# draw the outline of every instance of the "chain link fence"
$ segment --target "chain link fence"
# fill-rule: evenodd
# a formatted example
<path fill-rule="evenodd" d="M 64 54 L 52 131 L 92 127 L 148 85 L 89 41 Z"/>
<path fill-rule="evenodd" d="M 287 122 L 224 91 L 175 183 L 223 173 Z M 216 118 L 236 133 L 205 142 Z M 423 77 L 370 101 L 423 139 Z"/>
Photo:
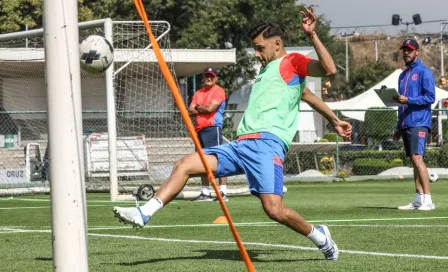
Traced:
<path fill-rule="evenodd" d="M 314 180 L 368 176 L 376 178 L 394 178 L 402 176 L 412 176 L 411 162 L 405 155 L 404 148 L 402 140 L 396 141 L 392 139 L 393 130 L 397 122 L 397 110 L 379 109 L 369 110 L 341 110 L 335 112 L 340 118 L 351 123 L 353 130 L 352 137 L 350 141 L 339 136 L 334 132 L 332 126 L 321 116 L 313 111 L 301 111 L 300 116 L 299 127 L 293 143 L 285 159 L 284 166 L 284 174 L 286 179 L 297 180 Z M 21 179 L 37 185 L 48 179 L 47 116 L 46 111 L 0 111 L 0 185 L 9 187 L 20 184 Z M 448 123 L 445 110 L 433 110 L 433 128 L 428 138 L 425 160 L 428 167 L 439 175 L 448 175 Z M 96 132 L 102 132 L 107 131 L 107 116 L 104 110 L 91 110 L 83 112 L 83 131 L 86 136 Z M 243 111 L 229 110 L 225 113 L 234 135 Z M 185 152 L 185 154 L 195 151 L 192 145 Z M 161 114 L 157 111 L 153 113 L 147 111 L 146 115 Z M 173 161 L 159 162 L 171 166 Z M 154 155 L 149 152 L 148 158 Z"/>

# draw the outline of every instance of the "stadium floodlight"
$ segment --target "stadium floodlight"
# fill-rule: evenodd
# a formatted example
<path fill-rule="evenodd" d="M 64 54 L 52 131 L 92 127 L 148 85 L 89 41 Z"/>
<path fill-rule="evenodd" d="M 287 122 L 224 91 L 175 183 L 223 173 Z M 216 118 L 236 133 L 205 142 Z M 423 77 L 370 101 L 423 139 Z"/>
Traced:
<path fill-rule="evenodd" d="M 441 39 L 442 43 L 447 44 L 448 42 L 448 34 L 443 34 Z"/>
<path fill-rule="evenodd" d="M 392 25 L 397 26 L 400 24 L 401 20 L 400 15 L 396 14 L 395 13 L 392 17 Z"/>
<path fill-rule="evenodd" d="M 401 15 L 395 14 L 393 14 L 392 17 L 392 25 L 397 26 L 401 24 L 407 25 L 406 26 L 406 33 L 408 32 L 408 28 L 410 24 L 420 25 L 422 22 L 420 14 L 414 14 L 412 17 L 413 21 L 411 22 L 403 22 L 403 21 L 400 16 Z"/>
<path fill-rule="evenodd" d="M 430 44 L 432 40 L 431 37 L 427 36 L 426 36 L 422 42 L 423 45 L 429 45 Z"/>
<path fill-rule="evenodd" d="M 413 23 L 416 25 L 420 25 L 422 22 L 420 15 L 421 14 L 414 14 L 412 18 L 413 18 Z"/>

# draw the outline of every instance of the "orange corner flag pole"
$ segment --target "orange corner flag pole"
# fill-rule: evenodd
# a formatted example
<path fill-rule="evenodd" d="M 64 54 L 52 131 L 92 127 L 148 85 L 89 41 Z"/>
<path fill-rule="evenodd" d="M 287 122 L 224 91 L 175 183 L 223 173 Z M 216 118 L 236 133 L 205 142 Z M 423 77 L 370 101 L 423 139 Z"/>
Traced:
<path fill-rule="evenodd" d="M 197 151 L 205 168 L 209 180 L 213 187 L 221 207 L 228 222 L 232 233 L 237 244 L 242 257 L 247 267 L 248 271 L 252 272 L 256 271 L 245 248 L 230 216 L 230 214 L 224 202 L 217 186 L 214 180 L 214 176 L 208 163 L 206 160 L 202 149 L 192 123 L 189 117 L 188 113 L 183 104 L 183 100 L 173 77 L 165 61 L 158 43 L 151 30 L 148 18 L 141 0 L 134 0 L 134 4 L 144 24 L 158 62 L 163 75 L 171 91 L 183 119 L 192 138 Z"/>

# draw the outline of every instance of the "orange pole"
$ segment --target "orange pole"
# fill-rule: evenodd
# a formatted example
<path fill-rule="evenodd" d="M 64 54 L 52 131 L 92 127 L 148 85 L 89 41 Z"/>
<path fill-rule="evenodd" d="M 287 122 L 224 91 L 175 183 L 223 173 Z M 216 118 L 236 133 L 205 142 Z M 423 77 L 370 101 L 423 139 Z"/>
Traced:
<path fill-rule="evenodd" d="M 144 24 L 158 62 L 163 75 L 170 89 L 184 121 L 187 127 L 187 129 L 192 138 L 197 151 L 204 166 L 209 180 L 216 194 L 223 212 L 226 217 L 235 240 L 237 244 L 242 257 L 247 267 L 248 271 L 255 272 L 255 269 L 245 248 L 238 233 L 220 193 L 219 194 L 219 189 L 215 182 L 215 178 L 211 169 L 207 162 L 196 133 L 187 111 L 183 104 L 183 100 L 178 89 L 174 79 L 165 61 L 158 43 L 151 30 L 145 10 L 141 0 L 133 0 L 140 17 Z"/>

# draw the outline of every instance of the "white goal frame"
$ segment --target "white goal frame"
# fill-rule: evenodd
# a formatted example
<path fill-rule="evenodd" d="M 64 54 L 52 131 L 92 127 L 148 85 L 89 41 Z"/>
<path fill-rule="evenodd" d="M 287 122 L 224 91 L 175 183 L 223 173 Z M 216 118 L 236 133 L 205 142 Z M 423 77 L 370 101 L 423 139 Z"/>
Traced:
<path fill-rule="evenodd" d="M 105 72 L 107 107 L 108 147 L 109 165 L 110 192 L 110 197 L 111 201 L 130 200 L 136 199 L 131 195 L 119 195 L 118 183 L 119 171 L 117 153 L 117 121 L 114 81 L 115 76 L 146 51 L 151 49 L 152 45 L 148 44 L 146 48 L 140 50 L 132 59 L 115 71 L 113 63 L 111 65 Z M 113 24 L 138 23 L 144 24 L 140 21 L 113 21 L 109 18 L 77 23 L 79 30 L 87 29 L 96 27 L 104 29 L 104 37 L 113 44 Z M 31 38 L 44 35 L 44 29 L 37 29 L 35 30 L 24 31 L 5 34 L 0 35 L 0 41 L 4 41 L 16 39 L 22 39 Z M 151 24 L 166 24 L 167 27 L 162 34 L 157 37 L 157 41 L 167 35 L 171 29 L 171 25 L 166 21 L 151 21 Z"/>

